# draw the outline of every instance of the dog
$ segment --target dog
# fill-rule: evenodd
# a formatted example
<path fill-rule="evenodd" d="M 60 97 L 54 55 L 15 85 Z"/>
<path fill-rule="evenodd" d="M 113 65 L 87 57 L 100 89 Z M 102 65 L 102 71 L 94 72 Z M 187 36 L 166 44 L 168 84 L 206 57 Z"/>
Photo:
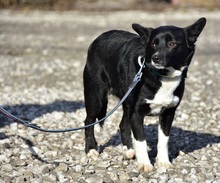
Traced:
<path fill-rule="evenodd" d="M 157 28 L 147 28 L 137 24 L 132 24 L 132 27 L 137 34 L 121 30 L 113 30 L 103 33 L 92 42 L 88 50 L 87 62 L 85 66 L 83 75 L 85 104 L 86 114 L 85 125 L 89 125 L 98 119 L 102 119 L 106 115 L 108 99 L 107 98 L 108 94 L 112 94 L 121 99 L 127 91 L 140 67 L 138 63 L 138 59 L 145 61 L 141 80 L 123 103 L 123 116 L 119 126 L 124 152 L 128 159 L 136 157 L 140 171 L 149 172 L 153 171 L 153 166 L 150 161 L 148 153 L 143 121 L 145 116 L 159 116 L 157 154 L 156 163 L 160 166 L 167 168 L 171 167 L 168 154 L 168 143 L 172 122 L 177 108 L 181 101 L 184 92 L 185 80 L 189 66 L 195 51 L 195 44 L 206 23 L 206 19 L 202 17 L 191 25 L 184 28 L 173 26 L 161 26 Z M 98 146 L 94 134 L 94 126 L 85 129 L 85 151 L 88 157 L 95 156 L 99 154 L 97 150 Z"/>

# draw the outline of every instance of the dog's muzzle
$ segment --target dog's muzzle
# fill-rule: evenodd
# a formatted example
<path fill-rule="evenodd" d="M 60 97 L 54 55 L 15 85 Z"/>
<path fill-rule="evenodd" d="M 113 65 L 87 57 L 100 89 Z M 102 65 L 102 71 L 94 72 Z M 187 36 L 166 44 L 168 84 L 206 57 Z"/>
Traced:
<path fill-rule="evenodd" d="M 163 65 L 163 60 L 162 56 L 157 53 L 156 53 L 152 56 L 151 60 L 151 64 L 156 68 L 159 69 L 163 69 L 166 67 L 164 66 Z"/>

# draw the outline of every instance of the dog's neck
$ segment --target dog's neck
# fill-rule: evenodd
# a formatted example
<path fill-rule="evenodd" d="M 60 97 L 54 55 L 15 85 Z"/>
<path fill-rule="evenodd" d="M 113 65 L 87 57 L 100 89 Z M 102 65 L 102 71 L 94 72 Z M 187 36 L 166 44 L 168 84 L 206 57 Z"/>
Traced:
<path fill-rule="evenodd" d="M 152 73 L 158 77 L 159 78 L 174 79 L 180 77 L 181 77 L 181 76 L 183 72 L 187 67 L 188 66 L 184 66 L 179 69 L 181 70 L 177 70 L 172 67 L 169 67 L 165 69 L 158 69 L 150 67 L 148 67 Z"/>
<path fill-rule="evenodd" d="M 186 66 L 184 66 L 179 69 L 181 70 L 177 70 L 172 67 L 166 68 L 167 71 L 168 69 L 167 76 L 165 77 L 175 78 L 176 77 L 180 77 L 181 76 L 183 71 L 185 70 Z"/>

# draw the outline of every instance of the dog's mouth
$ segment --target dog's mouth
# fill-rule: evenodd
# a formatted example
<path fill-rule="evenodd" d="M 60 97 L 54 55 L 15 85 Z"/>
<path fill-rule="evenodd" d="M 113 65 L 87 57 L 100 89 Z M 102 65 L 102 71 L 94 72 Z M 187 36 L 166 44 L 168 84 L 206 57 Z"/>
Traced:
<path fill-rule="evenodd" d="M 156 63 L 152 60 L 151 62 L 152 66 L 153 66 L 157 69 L 165 69 L 166 67 L 158 63 Z"/>
<path fill-rule="evenodd" d="M 164 66 L 158 63 L 158 64 L 152 61 L 151 60 L 151 64 L 156 71 L 161 75 L 161 77 L 173 78 L 176 77 L 181 76 L 183 71 L 186 67 L 187 66 L 183 66 L 179 69 L 181 70 L 177 69 L 173 68 L 175 67 L 169 66 Z"/>

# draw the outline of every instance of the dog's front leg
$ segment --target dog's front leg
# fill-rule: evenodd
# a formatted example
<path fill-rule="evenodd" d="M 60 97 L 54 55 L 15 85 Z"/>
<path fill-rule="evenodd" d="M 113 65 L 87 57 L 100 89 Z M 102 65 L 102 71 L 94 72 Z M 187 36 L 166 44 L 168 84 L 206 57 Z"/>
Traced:
<path fill-rule="evenodd" d="M 158 149 L 157 158 L 157 163 L 159 167 L 163 166 L 166 168 L 170 168 L 172 165 L 169 160 L 168 149 L 168 144 L 170 132 L 171 127 L 174 117 L 176 108 L 167 108 L 169 109 L 165 109 L 160 115 L 159 118 L 158 135 L 158 140 L 157 151 Z"/>
<path fill-rule="evenodd" d="M 148 151 L 146 139 L 144 129 L 143 121 L 143 117 L 139 116 L 136 112 L 136 114 L 133 114 L 131 121 L 132 133 L 132 137 L 133 145 L 135 150 L 135 154 L 137 159 L 138 165 L 139 170 L 142 171 L 147 172 L 151 172 L 153 171 L 153 167 L 151 163 L 148 155 Z"/>

